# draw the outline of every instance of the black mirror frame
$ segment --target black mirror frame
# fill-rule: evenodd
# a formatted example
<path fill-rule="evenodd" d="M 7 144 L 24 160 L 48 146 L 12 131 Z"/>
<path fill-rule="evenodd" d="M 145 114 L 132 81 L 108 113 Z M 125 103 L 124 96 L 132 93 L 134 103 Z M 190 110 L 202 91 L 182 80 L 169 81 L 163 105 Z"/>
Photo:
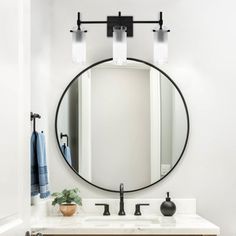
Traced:
<path fill-rule="evenodd" d="M 186 113 L 187 121 L 187 132 L 185 142 L 181 153 L 180 156 L 175 164 L 167 174 L 155 182 L 148 185 L 147 186 L 136 189 L 124 191 L 124 193 L 129 193 L 138 191 L 143 190 L 154 185 L 158 183 L 167 177 L 174 169 L 180 161 L 183 156 L 184 153 L 188 142 L 190 130 L 190 121 L 189 114 L 186 102 L 183 95 L 181 91 L 174 81 L 163 71 L 159 68 L 148 62 L 139 59 L 133 58 L 127 58 L 127 60 L 129 60 L 142 63 L 147 65 L 157 70 L 163 74 L 174 86 L 176 88 L 182 99 Z M 73 82 L 80 76 L 85 72 L 93 67 L 103 63 L 108 62 L 113 60 L 112 58 L 108 58 L 94 63 L 83 70 L 73 78 L 73 80 L 68 84 L 61 97 L 57 106 L 55 120 L 55 132 L 58 146 L 64 160 L 67 164 L 74 172 L 74 173 L 86 182 L 91 185 L 101 190 L 107 191 L 110 192 L 119 193 L 119 190 L 106 189 L 106 188 L 96 185 L 90 182 L 81 176 L 67 161 L 64 157 L 63 153 L 60 147 L 60 143 L 57 131 L 57 122 L 59 109 L 63 98 L 65 94 Z"/>

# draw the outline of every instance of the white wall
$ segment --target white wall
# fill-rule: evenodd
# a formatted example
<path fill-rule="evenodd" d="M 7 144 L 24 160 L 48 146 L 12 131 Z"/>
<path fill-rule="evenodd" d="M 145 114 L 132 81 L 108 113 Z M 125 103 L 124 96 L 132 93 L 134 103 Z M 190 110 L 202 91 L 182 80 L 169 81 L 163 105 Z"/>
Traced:
<path fill-rule="evenodd" d="M 91 126 L 92 148 L 92 182 L 105 188 L 112 189 L 117 189 L 121 182 L 125 184 L 126 188 L 130 190 L 140 188 L 151 183 L 150 174 L 150 82 L 149 70 L 144 69 L 122 68 L 98 68 L 91 71 Z"/>
<path fill-rule="evenodd" d="M 170 58 L 169 63 L 164 69 L 174 80 L 178 84 L 186 99 L 189 108 L 191 125 L 191 132 L 188 146 L 185 155 L 175 170 L 162 182 L 146 190 L 127 195 L 126 197 L 153 198 L 164 197 L 166 190 L 170 191 L 172 196 L 180 198 L 195 197 L 198 201 L 198 213 L 220 226 L 223 236 L 232 236 L 236 234 L 235 218 L 236 180 L 235 168 L 236 164 L 236 147 L 235 143 L 236 125 L 236 95 L 235 91 L 236 83 L 236 72 L 235 68 L 236 54 L 236 34 L 234 30 L 236 1 L 230 0 L 222 1 L 218 0 L 200 1 L 188 0 L 167 1 L 161 0 L 140 1 L 134 0 L 103 0 L 99 1 L 87 0 L 53 0 L 51 9 L 52 17 L 51 21 L 52 25 L 50 33 L 51 39 L 51 57 L 50 96 L 47 101 L 49 112 L 49 139 L 51 190 L 60 190 L 66 187 L 79 186 L 83 197 L 119 197 L 115 194 L 107 193 L 96 189 L 80 179 L 66 166 L 57 146 L 54 131 L 54 120 L 57 103 L 65 87 L 72 78 L 80 71 L 80 67 L 71 63 L 71 43 L 69 30 L 76 24 L 76 11 L 82 11 L 82 19 L 91 20 L 105 20 L 107 15 L 116 14 L 120 10 L 125 14 L 132 14 L 136 20 L 148 20 L 155 19 L 158 15 L 158 11 L 163 10 L 165 23 L 171 29 L 170 36 Z M 112 50 L 111 46 L 112 40 L 106 38 L 105 25 L 97 26 L 88 26 L 88 53 L 89 63 L 111 56 Z M 151 61 L 151 43 L 152 37 L 151 32 L 152 26 L 141 25 L 134 26 L 135 37 L 128 40 L 128 56 Z"/>
<path fill-rule="evenodd" d="M 49 109 L 48 102 L 50 99 L 50 62 L 51 58 L 50 54 L 51 48 L 51 34 L 50 36 L 51 28 L 51 1 L 42 0 L 31 0 L 31 64 L 31 77 L 32 81 L 31 86 L 31 112 L 37 113 L 41 115 L 41 119 L 36 119 L 36 130 L 40 132 L 43 131 L 45 135 L 46 141 L 46 145 L 48 146 L 47 142 L 49 134 L 49 122 L 48 111 Z"/>
<path fill-rule="evenodd" d="M 0 45 L 0 128 L 1 132 L 0 139 L 0 197 L 0 234 L 5 236 L 16 235 L 14 236 L 24 235 L 29 228 L 30 206 L 30 160 L 29 156 L 30 130 L 30 1 L 26 0 L 2 0 L 0 3 L 0 26 L 1 30 Z"/>

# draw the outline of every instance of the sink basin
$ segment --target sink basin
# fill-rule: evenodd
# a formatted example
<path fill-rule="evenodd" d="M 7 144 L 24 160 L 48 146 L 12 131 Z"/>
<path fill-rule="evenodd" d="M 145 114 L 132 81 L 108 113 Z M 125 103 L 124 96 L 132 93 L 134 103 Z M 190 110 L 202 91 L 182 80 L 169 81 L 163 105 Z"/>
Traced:
<path fill-rule="evenodd" d="M 158 217 L 138 216 L 101 216 L 94 216 L 92 217 L 86 217 L 84 221 L 84 223 L 100 226 L 115 225 L 123 225 L 121 226 L 129 225 L 142 226 L 146 226 L 155 224 L 159 224 L 159 222 Z"/>

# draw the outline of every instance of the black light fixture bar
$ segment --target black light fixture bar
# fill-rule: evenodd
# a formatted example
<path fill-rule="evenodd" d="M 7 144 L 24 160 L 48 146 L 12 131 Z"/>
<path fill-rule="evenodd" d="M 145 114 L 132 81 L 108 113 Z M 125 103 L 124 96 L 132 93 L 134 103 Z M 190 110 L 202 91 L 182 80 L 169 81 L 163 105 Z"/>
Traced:
<path fill-rule="evenodd" d="M 144 23 L 149 24 L 158 24 L 161 22 L 159 21 L 134 21 L 132 23 L 136 24 L 134 23 L 141 24 L 146 24 Z"/>
<path fill-rule="evenodd" d="M 105 24 L 109 21 L 80 21 L 80 24 Z"/>
<path fill-rule="evenodd" d="M 109 21 L 80 21 L 80 24 L 105 24 L 109 23 Z M 146 24 L 144 23 L 149 24 L 160 24 L 160 21 L 132 21 L 133 24 L 137 23 L 138 24 Z"/>
<path fill-rule="evenodd" d="M 127 29 L 127 37 L 133 37 L 133 24 L 159 24 L 159 29 L 162 29 L 163 23 L 163 14 L 164 13 L 160 12 L 160 16 L 159 20 L 153 21 L 135 21 L 133 20 L 133 16 L 122 16 L 120 11 L 119 13 L 118 11 L 118 16 L 108 16 L 106 21 L 81 21 L 80 14 L 80 12 L 78 12 L 78 16 L 77 23 L 78 29 L 81 29 L 81 25 L 84 24 L 107 24 L 107 37 L 112 37 L 113 33 L 113 27 L 116 26 L 125 26 Z"/>

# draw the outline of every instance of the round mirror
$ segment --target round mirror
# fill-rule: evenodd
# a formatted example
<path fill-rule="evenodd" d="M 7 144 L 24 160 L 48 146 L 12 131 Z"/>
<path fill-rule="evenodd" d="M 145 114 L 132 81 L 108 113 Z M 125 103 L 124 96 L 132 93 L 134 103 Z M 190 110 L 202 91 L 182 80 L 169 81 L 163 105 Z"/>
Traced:
<path fill-rule="evenodd" d="M 66 88 L 59 102 L 56 115 L 56 132 L 58 144 L 63 157 L 72 170 L 89 183 L 99 188 L 109 191 L 118 192 L 120 183 L 124 183 L 125 192 L 136 191 L 150 186 L 158 182 L 170 173 L 180 160 L 186 147 L 189 134 L 189 117 L 187 107 L 182 93 L 170 77 L 158 68 L 149 63 L 137 59 L 129 58 L 125 65 L 114 65 L 110 58 L 91 65 L 76 76 Z"/>

